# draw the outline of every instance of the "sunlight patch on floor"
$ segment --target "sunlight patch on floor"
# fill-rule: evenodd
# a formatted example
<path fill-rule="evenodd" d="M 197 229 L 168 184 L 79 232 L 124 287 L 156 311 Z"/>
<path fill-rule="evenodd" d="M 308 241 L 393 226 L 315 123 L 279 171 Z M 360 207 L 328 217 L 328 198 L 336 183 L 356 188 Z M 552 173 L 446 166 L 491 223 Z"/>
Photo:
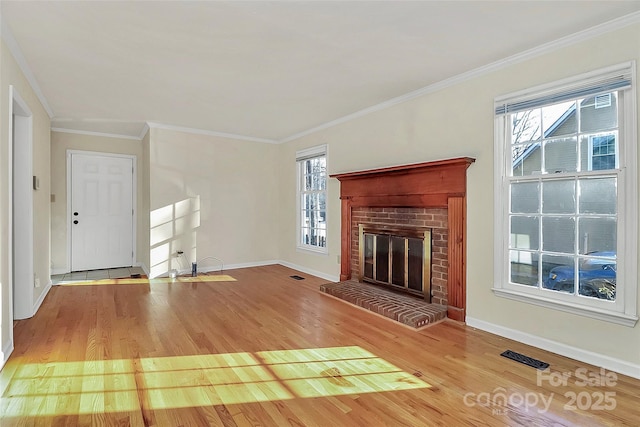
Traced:
<path fill-rule="evenodd" d="M 271 351 L 115 360 L 38 363 L 18 365 L 0 398 L 0 412 L 3 417 L 43 416 L 137 411 L 141 409 L 160 409 L 245 403 L 405 390 L 432 387 L 427 383 L 357 346 Z"/>
<path fill-rule="evenodd" d="M 178 277 L 174 279 L 168 278 L 161 278 L 151 279 L 149 283 L 164 283 L 183 282 L 187 283 L 200 282 L 215 282 L 238 281 L 230 275 L 219 274 L 221 275 L 202 275 L 195 277 L 187 276 L 189 277 Z"/>
<path fill-rule="evenodd" d="M 59 286 L 84 286 L 91 285 L 95 286 L 100 285 L 115 285 L 124 284 L 128 285 L 135 284 L 156 284 L 179 283 L 196 283 L 219 282 L 227 282 L 238 281 L 230 275 L 202 275 L 195 277 L 178 277 L 174 279 L 168 278 L 157 278 L 153 279 L 139 278 L 104 279 L 98 280 L 76 281 L 66 282 L 60 282 Z"/>

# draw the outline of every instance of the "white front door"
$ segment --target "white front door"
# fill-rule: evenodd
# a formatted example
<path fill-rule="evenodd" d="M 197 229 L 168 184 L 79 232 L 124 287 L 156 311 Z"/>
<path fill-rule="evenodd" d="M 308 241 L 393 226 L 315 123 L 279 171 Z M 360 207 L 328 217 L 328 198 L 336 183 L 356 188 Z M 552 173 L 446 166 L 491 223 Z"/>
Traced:
<path fill-rule="evenodd" d="M 71 153 L 71 213 L 69 226 L 71 230 L 71 271 L 77 271 L 129 266 L 133 265 L 133 158 L 94 154 Z"/>

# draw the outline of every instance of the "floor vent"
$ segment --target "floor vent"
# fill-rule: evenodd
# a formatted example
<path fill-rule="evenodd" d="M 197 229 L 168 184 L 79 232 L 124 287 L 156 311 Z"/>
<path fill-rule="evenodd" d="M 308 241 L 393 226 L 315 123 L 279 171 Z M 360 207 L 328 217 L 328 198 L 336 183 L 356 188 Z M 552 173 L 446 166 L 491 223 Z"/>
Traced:
<path fill-rule="evenodd" d="M 524 364 L 535 368 L 541 370 L 543 370 L 549 367 L 549 364 L 547 363 L 510 350 L 507 350 L 500 354 L 502 356 Z"/>
<path fill-rule="evenodd" d="M 290 276 L 290 277 L 296 280 L 304 280 L 304 277 L 297 275 L 294 275 Z"/>

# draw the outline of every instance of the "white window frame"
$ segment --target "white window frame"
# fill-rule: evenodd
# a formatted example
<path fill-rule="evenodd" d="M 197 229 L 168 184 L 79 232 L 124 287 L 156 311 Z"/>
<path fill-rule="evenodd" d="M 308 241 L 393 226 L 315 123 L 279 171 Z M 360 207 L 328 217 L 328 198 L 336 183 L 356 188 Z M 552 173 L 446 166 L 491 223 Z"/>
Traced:
<path fill-rule="evenodd" d="M 496 98 L 496 105 L 494 157 L 494 228 L 496 236 L 494 245 L 494 285 L 492 290 L 497 296 L 632 327 L 638 321 L 637 310 L 638 280 L 637 271 L 638 216 L 637 145 L 636 70 L 635 61 L 614 66 Z M 618 188 L 617 233 L 617 285 L 615 302 L 591 298 L 581 298 L 563 293 L 520 284 L 512 283 L 509 273 L 509 233 L 510 184 L 516 178 L 511 176 L 512 162 L 509 136 L 509 120 L 511 116 L 506 106 L 513 103 L 553 96 L 554 93 L 571 91 L 577 87 L 585 87 L 621 75 L 631 82 L 631 87 L 620 91 L 618 102 L 619 113 L 618 146 L 619 151 L 617 168 L 607 174 L 616 176 Z M 539 179 L 550 178 L 552 174 L 540 174 Z"/>
<path fill-rule="evenodd" d="M 327 255 L 328 253 L 328 211 L 329 207 L 328 192 L 328 171 L 325 175 L 326 182 L 324 187 L 325 201 L 325 221 L 327 226 L 324 247 L 302 243 L 302 201 L 304 185 L 303 183 L 304 173 L 302 169 L 305 160 L 318 157 L 324 157 L 328 169 L 328 164 L 327 145 L 321 145 L 301 150 L 296 152 L 296 173 L 297 177 L 296 200 L 296 246 L 298 250 Z"/>

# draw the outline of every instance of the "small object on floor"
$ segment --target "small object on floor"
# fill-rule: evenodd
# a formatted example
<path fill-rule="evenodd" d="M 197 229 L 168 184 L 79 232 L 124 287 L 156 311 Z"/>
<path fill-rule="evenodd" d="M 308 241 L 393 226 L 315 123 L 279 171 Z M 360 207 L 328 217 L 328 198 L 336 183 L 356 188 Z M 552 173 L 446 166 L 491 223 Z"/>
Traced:
<path fill-rule="evenodd" d="M 304 277 L 302 277 L 298 275 L 294 275 L 290 276 L 290 277 L 296 280 L 304 280 Z"/>
<path fill-rule="evenodd" d="M 541 370 L 543 370 L 549 367 L 548 363 L 532 358 L 510 350 L 507 350 L 500 354 L 502 356 L 524 364 L 535 368 Z"/>

